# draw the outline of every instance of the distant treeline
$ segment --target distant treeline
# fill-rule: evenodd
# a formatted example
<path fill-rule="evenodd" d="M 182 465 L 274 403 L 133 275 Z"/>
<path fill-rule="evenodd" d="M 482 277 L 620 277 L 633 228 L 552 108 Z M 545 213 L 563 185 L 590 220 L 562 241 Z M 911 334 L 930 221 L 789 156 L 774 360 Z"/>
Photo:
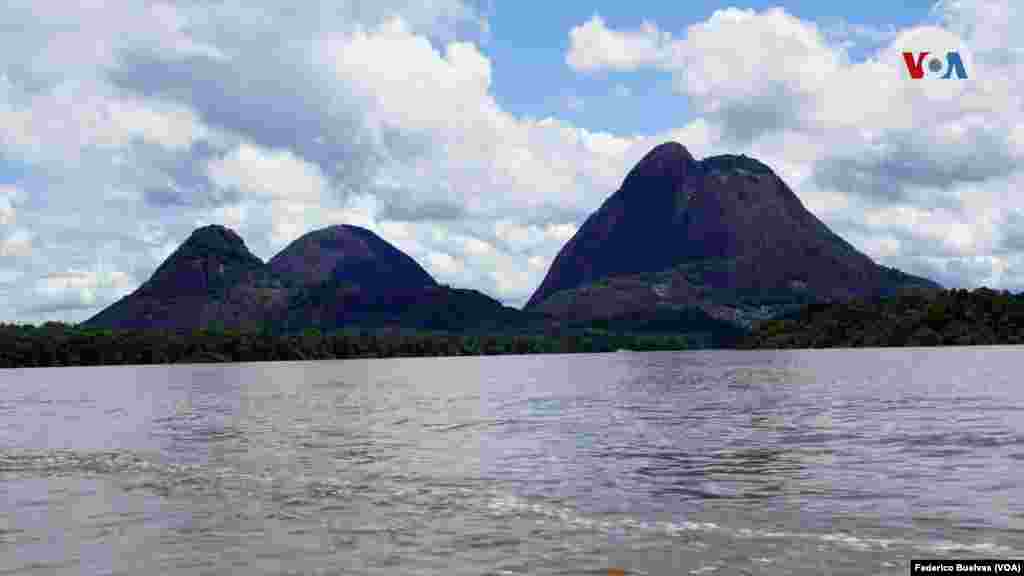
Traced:
<path fill-rule="evenodd" d="M 853 301 L 845 303 L 810 305 L 787 317 L 765 321 L 756 325 L 752 334 L 741 346 L 747 348 L 809 348 L 1024 344 L 1024 293 L 1016 295 L 1003 291 L 982 288 L 971 291 L 960 289 L 913 293 L 875 301 Z"/>
<path fill-rule="evenodd" d="M 243 332 L 219 330 L 171 331 L 99 330 L 52 322 L 40 326 L 0 324 L 0 368 L 59 366 L 308 360 L 319 359 L 555 353 L 606 352 L 622 349 L 641 350 L 677 350 L 695 347 L 697 342 L 685 335 L 625 334 L 591 331 L 562 335 L 470 335 L 393 331 L 341 331 L 325 334 L 313 329 L 297 334 L 283 335 L 266 332 Z"/>
<path fill-rule="evenodd" d="M 641 351 L 701 349 L 713 341 L 708 334 L 658 333 L 634 333 L 591 328 L 562 334 L 465 334 L 395 330 L 345 330 L 323 333 L 313 328 L 298 334 L 278 334 L 268 331 L 249 332 L 225 330 L 165 331 L 91 329 L 71 324 L 51 322 L 39 326 L 0 324 L 0 368 L 96 365 L 274 361 L 326 359 L 595 352 L 608 352 L 624 349 Z M 737 345 L 741 348 L 806 348 L 1024 344 L 1024 295 L 981 288 L 976 290 L 923 291 L 880 300 L 810 305 L 788 316 L 755 324 L 753 331 Z"/>

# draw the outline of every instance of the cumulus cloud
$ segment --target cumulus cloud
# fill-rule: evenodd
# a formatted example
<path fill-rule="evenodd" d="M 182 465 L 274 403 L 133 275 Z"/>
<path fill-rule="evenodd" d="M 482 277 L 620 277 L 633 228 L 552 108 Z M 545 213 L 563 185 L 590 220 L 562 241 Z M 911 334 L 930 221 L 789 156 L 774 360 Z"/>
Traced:
<path fill-rule="evenodd" d="M 12 197 L 16 192 L 13 188 L 7 187 L 0 187 L 0 226 L 4 227 L 9 226 L 14 224 L 16 220 L 16 212 L 12 203 Z"/>
<path fill-rule="evenodd" d="M 28 311 L 39 313 L 49 313 L 70 310 L 86 310 L 93 309 L 100 305 L 106 305 L 129 292 L 132 282 L 127 274 L 117 271 L 103 273 L 81 270 L 69 270 L 62 272 L 50 273 L 39 278 L 35 284 L 36 300 Z"/>
<path fill-rule="evenodd" d="M 660 69 L 674 74 L 675 88 L 692 99 L 702 116 L 721 125 L 726 137 L 735 142 L 747 142 L 763 133 L 797 125 L 801 122 L 800 111 L 807 105 L 809 97 L 826 82 L 839 65 L 839 54 L 829 48 L 815 25 L 801 21 L 778 8 L 759 13 L 752 10 L 731 8 L 714 12 L 708 20 L 689 27 L 681 39 L 647 22 L 637 30 L 611 31 L 598 15 L 570 32 L 570 47 L 565 60 L 576 70 L 634 70 L 640 68 Z"/>
<path fill-rule="evenodd" d="M 604 69 L 623 70 L 635 70 L 641 67 L 660 64 L 671 57 L 672 43 L 671 35 L 660 31 L 654 23 L 644 22 L 639 30 L 615 31 L 608 28 L 603 18 L 596 14 L 583 24 L 574 27 L 569 31 L 570 49 L 566 56 L 566 63 L 577 71 L 592 71 Z"/>
<path fill-rule="evenodd" d="M 30 232 L 23 228 L 18 228 L 9 232 L 0 242 L 0 257 L 14 258 L 28 255 L 31 251 L 32 247 L 32 237 Z"/>
<path fill-rule="evenodd" d="M 969 39 L 972 48 L 986 64 L 1010 69 L 1019 72 L 1019 66 L 1024 55 L 1024 41 L 1018 32 L 1024 24 L 1024 15 L 1015 2 L 1003 0 L 940 0 L 933 6 L 933 13 L 944 26 L 959 37 Z"/>
<path fill-rule="evenodd" d="M 892 40 L 898 32 L 894 25 L 882 26 L 876 26 L 849 22 L 845 20 L 841 20 L 825 27 L 823 32 L 830 43 L 847 50 L 861 46 L 876 47 Z"/>
<path fill-rule="evenodd" d="M 365 101 L 367 131 L 382 144 L 399 134 L 404 145 L 385 148 L 389 157 L 373 177 L 372 185 L 385 202 L 436 211 L 473 216 L 531 212 L 534 218 L 562 217 L 558 212 L 587 210 L 595 203 L 590 191 L 612 189 L 623 170 L 618 155 L 630 140 L 579 129 L 555 119 L 520 119 L 499 108 L 491 92 L 491 63 L 473 44 L 451 43 L 441 52 L 413 33 L 398 19 L 376 30 L 347 37 L 329 39 L 324 48 L 338 80 L 351 87 L 355 95 Z M 599 164 L 616 168 L 614 172 L 591 168 Z"/>
<path fill-rule="evenodd" d="M 28 255 L 32 249 L 32 235 L 26 228 L 17 226 L 17 212 L 16 205 L 24 200 L 24 193 L 18 188 L 12 186 L 0 185 L 0 260 L 10 261 Z"/>
<path fill-rule="evenodd" d="M 288 151 L 274 151 L 262 150 L 250 144 L 242 143 L 224 157 L 213 159 L 208 166 L 208 172 L 213 182 L 222 188 L 237 189 L 247 196 L 310 201 L 319 201 L 328 187 L 328 181 L 317 166 L 304 161 Z"/>

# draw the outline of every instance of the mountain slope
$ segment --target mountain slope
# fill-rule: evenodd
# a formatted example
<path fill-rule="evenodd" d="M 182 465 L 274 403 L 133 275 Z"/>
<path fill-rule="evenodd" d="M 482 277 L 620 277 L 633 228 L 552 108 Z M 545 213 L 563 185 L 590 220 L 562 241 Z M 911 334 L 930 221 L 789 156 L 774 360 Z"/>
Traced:
<path fill-rule="evenodd" d="M 303 286 L 314 286 L 330 280 L 358 285 L 366 290 L 377 291 L 435 286 L 436 282 L 415 260 L 369 230 L 352 225 L 337 225 L 309 232 L 291 243 L 268 262 L 269 267 L 275 274 Z"/>
<path fill-rule="evenodd" d="M 293 284 L 287 309 L 280 320 L 280 326 L 289 332 L 311 327 L 327 330 L 349 326 L 358 326 L 366 328 L 395 327 L 462 332 L 466 331 L 501 330 L 505 326 L 516 326 L 522 314 L 479 292 L 439 285 L 415 260 L 369 230 L 351 225 L 338 225 L 310 232 L 296 240 L 269 261 L 271 271 Z"/>
<path fill-rule="evenodd" d="M 533 315 L 503 305 L 498 301 L 478 291 L 440 285 L 391 289 L 385 292 L 374 292 L 353 284 L 330 280 L 321 284 L 300 289 L 293 294 L 280 326 L 284 331 L 294 332 L 311 326 L 326 331 L 347 327 L 374 328 L 398 328 L 465 333 L 482 332 L 511 332 L 526 329 Z"/>
<path fill-rule="evenodd" d="M 131 294 L 124 297 L 85 322 L 86 326 L 108 328 L 187 329 L 215 326 L 233 328 L 259 325 L 269 320 L 273 310 L 283 305 L 288 296 L 283 284 L 260 259 L 250 252 L 241 238 L 231 230 L 215 224 L 198 229 L 161 264 L 150 278 Z"/>
<path fill-rule="evenodd" d="M 560 251 L 542 283 L 525 308 L 574 321 L 621 316 L 662 309 L 703 308 L 713 316 L 743 323 L 752 312 L 772 313 L 771 306 L 887 295 L 908 286 L 939 288 L 932 282 L 880 266 L 834 233 L 805 208 L 797 196 L 768 166 L 745 156 L 723 155 L 696 161 L 682 145 L 672 142 L 655 147 L 629 172 L 619 190 L 612 194 Z"/>
<path fill-rule="evenodd" d="M 395 327 L 462 332 L 499 331 L 525 325 L 522 319 L 529 316 L 477 291 L 440 286 L 416 261 L 369 230 L 353 226 L 335 226 L 310 232 L 290 244 L 266 264 L 249 251 L 237 233 L 220 226 L 209 226 L 197 230 L 157 268 L 152 277 L 136 290 L 83 323 L 87 327 L 101 328 L 170 329 L 270 327 L 281 331 L 299 331 L 312 327 L 330 330 L 345 327 Z"/>

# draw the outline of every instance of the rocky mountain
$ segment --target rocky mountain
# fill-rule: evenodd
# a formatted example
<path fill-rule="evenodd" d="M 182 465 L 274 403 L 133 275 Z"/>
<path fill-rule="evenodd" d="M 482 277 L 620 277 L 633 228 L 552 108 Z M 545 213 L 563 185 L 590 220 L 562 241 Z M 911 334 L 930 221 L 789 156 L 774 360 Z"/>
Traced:
<path fill-rule="evenodd" d="M 722 155 L 696 161 L 682 145 L 672 142 L 655 147 L 629 172 L 619 190 L 612 194 L 562 249 L 524 311 L 514 310 L 479 292 L 440 285 L 416 261 L 369 230 L 353 226 L 333 226 L 301 236 L 266 263 L 251 253 L 237 234 L 219 225 L 199 228 L 137 290 L 85 322 L 87 326 L 106 328 L 235 328 L 266 327 L 278 330 L 394 327 L 461 332 L 559 331 L 563 328 L 589 328 L 608 331 L 688 333 L 714 345 L 733 341 L 755 321 L 773 317 L 810 303 L 890 295 L 911 288 L 937 290 L 936 283 L 880 266 L 827 228 L 767 165 L 746 156 Z"/>
<path fill-rule="evenodd" d="M 525 314 L 479 292 L 439 285 L 416 261 L 369 230 L 343 224 L 313 231 L 294 241 L 266 263 L 251 253 L 237 233 L 218 225 L 197 229 L 154 273 L 139 289 L 87 320 L 84 325 L 99 328 L 167 329 L 222 328 L 238 329 L 267 327 L 279 331 L 294 332 L 314 327 L 319 329 L 396 327 L 459 332 L 499 331 L 523 325 Z"/>
<path fill-rule="evenodd" d="M 741 326 L 786 308 L 813 302 L 888 295 L 909 287 L 937 289 L 936 283 L 881 266 L 830 230 L 805 207 L 789 187 L 767 165 L 747 156 L 721 155 L 697 161 L 680 143 L 670 142 L 655 147 L 628 174 L 623 183 L 583 225 L 559 253 L 538 289 L 525 308 L 571 323 L 699 308 L 715 318 Z"/>
<path fill-rule="evenodd" d="M 135 291 L 116 302 L 85 322 L 86 326 L 108 328 L 186 329 L 212 326 L 235 327 L 257 326 L 271 319 L 273 311 L 284 306 L 289 296 L 285 284 L 257 257 L 250 252 L 241 238 L 233 231 L 222 226 L 213 225 L 196 229 L 156 270 L 152 276 Z"/>
<path fill-rule="evenodd" d="M 269 268 L 276 274 L 303 286 L 315 286 L 330 280 L 357 285 L 372 292 L 385 292 L 397 289 L 419 288 L 437 285 L 436 281 L 412 258 L 371 231 L 360 227 L 348 225 L 336 225 L 307 233 L 291 243 L 268 262 Z"/>
<path fill-rule="evenodd" d="M 311 232 L 297 239 L 269 261 L 269 268 L 276 274 L 292 283 L 292 293 L 280 323 L 285 330 L 295 331 L 314 326 L 324 330 L 355 326 L 366 328 L 388 327 L 460 332 L 494 330 L 517 325 L 522 314 L 479 292 L 440 285 L 412 258 L 367 229 L 348 225 L 338 225 Z"/>

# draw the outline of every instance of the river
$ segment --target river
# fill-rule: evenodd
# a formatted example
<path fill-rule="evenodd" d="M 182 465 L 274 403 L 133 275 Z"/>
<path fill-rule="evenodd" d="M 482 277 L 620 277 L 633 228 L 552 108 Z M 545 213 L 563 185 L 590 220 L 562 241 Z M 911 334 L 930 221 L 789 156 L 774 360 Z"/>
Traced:
<path fill-rule="evenodd" d="M 787 351 L 715 351 L 363 360 L 242 364 L 0 370 L 0 574 L 350 574 L 357 575 L 608 574 L 613 567 L 631 574 L 907 574 L 910 558 L 1024 558 L 1024 384 L 1024 347 Z"/>

